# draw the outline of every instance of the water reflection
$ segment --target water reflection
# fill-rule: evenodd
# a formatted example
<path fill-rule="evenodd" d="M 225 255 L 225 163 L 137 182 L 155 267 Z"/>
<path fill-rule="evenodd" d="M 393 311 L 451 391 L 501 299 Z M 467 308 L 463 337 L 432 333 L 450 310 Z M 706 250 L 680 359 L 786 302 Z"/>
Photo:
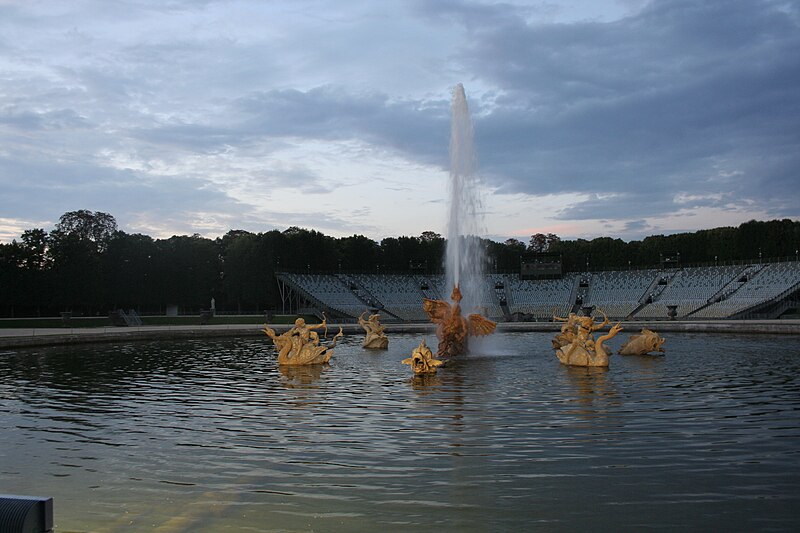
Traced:
<path fill-rule="evenodd" d="M 303 365 L 299 366 L 277 365 L 279 371 L 285 379 L 283 381 L 283 385 L 288 388 L 293 388 L 298 387 L 307 388 L 319 380 L 323 373 L 329 370 L 330 366 L 326 364 L 324 365 Z"/>
<path fill-rule="evenodd" d="M 434 373 L 430 374 L 424 374 L 414 375 L 409 378 L 409 381 L 414 389 L 419 392 L 425 394 L 429 394 L 436 391 L 436 389 L 442 385 L 442 380 L 440 376 Z"/>
<path fill-rule="evenodd" d="M 566 375 L 572 388 L 572 401 L 577 407 L 573 412 L 587 418 L 592 418 L 605 411 L 609 400 L 616 395 L 613 390 L 613 386 L 608 377 L 609 368 L 603 367 L 581 367 L 563 366 L 562 370 Z"/>

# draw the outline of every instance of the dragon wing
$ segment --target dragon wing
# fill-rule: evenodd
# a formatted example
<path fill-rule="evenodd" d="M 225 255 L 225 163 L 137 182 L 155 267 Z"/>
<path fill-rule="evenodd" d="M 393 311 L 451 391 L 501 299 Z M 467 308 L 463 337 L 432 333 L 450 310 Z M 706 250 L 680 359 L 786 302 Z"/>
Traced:
<path fill-rule="evenodd" d="M 424 298 L 423 301 L 423 309 L 433 321 L 442 321 L 446 319 L 450 309 L 450 305 L 446 302 L 439 300 L 435 300 Z"/>
<path fill-rule="evenodd" d="M 486 318 L 479 314 L 470 314 L 468 317 L 468 324 L 469 334 L 473 336 L 484 336 L 493 333 L 496 327 L 496 323 Z"/>

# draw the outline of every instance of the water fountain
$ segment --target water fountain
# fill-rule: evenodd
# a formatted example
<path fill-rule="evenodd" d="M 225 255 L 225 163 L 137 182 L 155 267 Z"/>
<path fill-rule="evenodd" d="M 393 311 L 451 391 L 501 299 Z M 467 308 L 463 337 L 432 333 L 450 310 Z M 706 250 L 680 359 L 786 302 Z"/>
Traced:
<path fill-rule="evenodd" d="M 481 212 L 482 204 L 478 186 L 474 140 L 474 132 L 463 84 L 458 84 L 453 91 L 451 109 L 450 170 L 448 189 L 448 211 L 445 277 L 447 287 L 459 286 L 463 299 L 462 306 L 467 310 L 477 308 L 481 300 L 481 288 L 483 281 L 486 258 L 485 249 L 478 236 L 483 233 Z"/>
<path fill-rule="evenodd" d="M 467 348 L 468 337 L 486 335 L 494 331 L 496 324 L 475 312 L 463 317 L 461 309 L 478 311 L 484 282 L 485 251 L 479 236 L 482 232 L 480 221 L 481 204 L 478 186 L 474 145 L 474 133 L 464 89 L 461 83 L 454 88 L 451 107 L 450 174 L 448 193 L 448 210 L 447 243 L 445 267 L 445 286 L 453 287 L 450 301 L 424 299 L 423 307 L 433 322 L 437 324 L 437 335 L 439 339 L 438 356 L 445 358 L 463 353 Z"/>

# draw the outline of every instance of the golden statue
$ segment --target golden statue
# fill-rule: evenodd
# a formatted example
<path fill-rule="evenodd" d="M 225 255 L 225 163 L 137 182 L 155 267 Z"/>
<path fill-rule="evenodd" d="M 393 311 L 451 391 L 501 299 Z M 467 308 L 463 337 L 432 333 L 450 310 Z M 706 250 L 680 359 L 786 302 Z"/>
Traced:
<path fill-rule="evenodd" d="M 341 326 L 332 343 L 326 346 L 320 344 L 319 335 L 313 330 L 323 328 L 327 331 L 327 323 L 326 318 L 318 325 L 306 325 L 304 318 L 297 318 L 293 327 L 280 335 L 276 335 L 275 331 L 265 325 L 263 330 L 273 341 L 278 353 L 278 365 L 310 365 L 327 363 L 332 357 L 334 348 L 339 338 L 343 336 Z"/>
<path fill-rule="evenodd" d="M 651 352 L 659 352 L 663 353 L 666 350 L 661 346 L 665 343 L 665 339 L 661 337 L 655 332 L 643 328 L 640 334 L 632 335 L 619 349 L 618 354 L 625 355 L 645 355 Z"/>
<path fill-rule="evenodd" d="M 401 361 L 401 363 L 410 365 L 415 374 L 429 374 L 436 373 L 436 368 L 445 364 L 440 360 L 434 359 L 431 351 L 427 346 L 423 338 L 418 347 L 413 350 L 411 357 Z"/>
<path fill-rule="evenodd" d="M 364 316 L 366 311 L 359 316 L 358 322 L 365 331 L 366 335 L 363 344 L 363 348 L 376 349 L 387 349 L 389 340 L 384 331 L 384 327 L 379 320 L 379 314 L 373 314 L 369 316 L 368 320 L 364 320 Z"/>
<path fill-rule="evenodd" d="M 591 315 L 585 316 L 578 316 L 572 313 L 566 318 L 554 316 L 554 320 L 566 322 L 561 331 L 552 341 L 553 346 L 556 351 L 556 355 L 562 364 L 576 366 L 582 366 L 605 367 L 609 366 L 609 357 L 611 350 L 604 346 L 604 342 L 616 336 L 622 329 L 620 322 L 613 326 L 606 335 L 601 336 L 595 341 L 593 334 L 610 323 L 604 312 L 600 311 L 604 318 L 602 322 L 595 322 Z"/>
<path fill-rule="evenodd" d="M 566 322 L 561 329 L 561 333 L 552 340 L 553 348 L 557 349 L 565 345 L 569 345 L 577 338 L 580 344 L 585 345 L 590 351 L 594 351 L 594 342 L 593 333 L 607 326 L 610 322 L 607 316 L 603 311 L 598 309 L 603 315 L 604 319 L 600 322 L 595 322 L 591 315 L 585 316 L 580 316 L 572 313 L 566 318 L 554 316 L 552 320 Z M 612 354 L 609 348 L 604 348 L 608 355 Z"/>
<path fill-rule="evenodd" d="M 590 338 L 591 344 L 576 337 L 570 345 L 563 346 L 556 350 L 556 354 L 560 362 L 566 365 L 579 366 L 605 367 L 609 366 L 609 356 L 610 350 L 603 345 L 604 342 L 616 336 L 618 332 L 622 330 L 621 324 L 619 323 L 612 327 L 606 335 L 602 335 L 595 341 Z"/>
<path fill-rule="evenodd" d="M 560 317 L 553 315 L 553 321 L 559 321 L 564 322 L 559 333 L 552 341 L 553 347 L 556 349 L 564 345 L 570 344 L 574 339 L 576 335 L 576 328 L 578 316 L 572 312 L 565 318 Z"/>
<path fill-rule="evenodd" d="M 447 358 L 462 354 L 467 350 L 468 336 L 484 336 L 493 333 L 496 327 L 496 323 L 478 314 L 471 314 L 465 318 L 461 313 L 460 303 L 462 296 L 458 285 L 455 285 L 451 295 L 453 305 L 441 300 L 423 299 L 423 308 L 430 318 L 437 326 L 437 335 L 439 342 L 437 356 Z"/>

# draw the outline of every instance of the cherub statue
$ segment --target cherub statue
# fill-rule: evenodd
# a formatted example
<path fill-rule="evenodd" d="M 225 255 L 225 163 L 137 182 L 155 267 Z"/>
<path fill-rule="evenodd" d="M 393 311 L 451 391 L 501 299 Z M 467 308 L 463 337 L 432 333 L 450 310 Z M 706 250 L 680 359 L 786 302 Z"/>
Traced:
<path fill-rule="evenodd" d="M 492 333 L 496 327 L 496 323 L 478 314 L 471 314 L 465 318 L 461 313 L 460 303 L 462 296 L 458 285 L 455 285 L 451 295 L 452 305 L 442 300 L 423 299 L 423 308 L 437 327 L 437 335 L 439 342 L 437 353 L 439 357 L 446 358 L 462 354 L 466 351 L 469 336 L 484 336 Z"/>
<path fill-rule="evenodd" d="M 420 343 L 418 347 L 414 349 L 410 358 L 402 360 L 402 364 L 406 364 L 410 365 L 415 374 L 429 374 L 436 373 L 436 368 L 445 364 L 440 360 L 434 359 L 431 351 L 427 346 L 424 338 Z"/>
<path fill-rule="evenodd" d="M 565 322 L 561 327 L 560 333 L 552 340 L 553 347 L 556 349 L 560 347 L 571 343 L 574 339 L 576 335 L 577 323 L 578 316 L 574 313 L 570 312 L 567 318 L 559 317 L 553 314 L 553 321 Z"/>
<path fill-rule="evenodd" d="M 319 325 L 307 325 L 302 317 L 301 317 L 296 319 L 294 326 L 287 331 L 280 335 L 276 335 L 275 331 L 265 325 L 263 330 L 273 341 L 278 353 L 278 365 L 307 365 L 327 363 L 332 358 L 334 346 L 343 335 L 341 326 L 332 343 L 326 346 L 320 345 L 319 335 L 313 330 L 323 328 L 327 329 L 327 321 L 325 317 Z"/>
<path fill-rule="evenodd" d="M 380 323 L 379 314 L 371 314 L 368 319 L 364 321 L 364 316 L 366 311 L 359 316 L 358 322 L 365 331 L 366 335 L 363 344 L 363 348 L 378 349 L 387 349 L 389 340 L 384 331 L 384 326 Z"/>
<path fill-rule="evenodd" d="M 656 332 L 643 328 L 640 334 L 633 335 L 622 345 L 617 353 L 623 355 L 645 355 L 651 352 L 659 352 L 663 353 L 666 350 L 661 346 L 665 343 L 665 339 L 659 336 Z"/>
<path fill-rule="evenodd" d="M 591 315 L 576 317 L 577 329 L 577 335 L 579 342 L 585 345 L 589 351 L 595 351 L 594 345 L 595 343 L 593 333 L 607 326 L 610 322 L 607 316 L 602 310 L 598 309 L 599 312 L 603 314 L 603 322 L 595 322 Z M 611 355 L 611 350 L 604 347 L 607 355 Z"/>
<path fill-rule="evenodd" d="M 604 346 L 604 342 L 616 336 L 622 329 L 621 324 L 617 323 L 616 325 L 612 326 L 607 334 L 600 336 L 595 342 L 591 337 L 590 332 L 588 339 L 582 338 L 580 334 L 576 336 L 572 343 L 561 347 L 556 350 L 556 356 L 562 364 L 574 366 L 580 366 L 605 367 L 609 366 L 609 358 L 610 350 Z"/>

